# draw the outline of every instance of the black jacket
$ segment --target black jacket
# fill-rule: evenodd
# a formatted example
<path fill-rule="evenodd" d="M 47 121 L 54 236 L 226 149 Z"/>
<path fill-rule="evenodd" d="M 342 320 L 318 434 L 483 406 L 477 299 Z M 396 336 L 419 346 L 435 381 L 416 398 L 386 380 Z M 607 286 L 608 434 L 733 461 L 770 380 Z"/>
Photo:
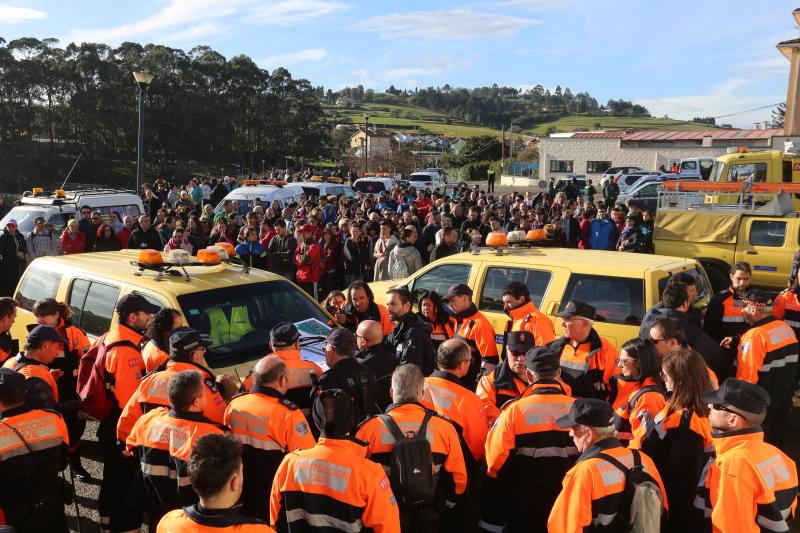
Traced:
<path fill-rule="evenodd" d="M 415 313 L 409 312 L 397 322 L 393 331 L 384 341 L 387 346 L 394 354 L 400 364 L 413 363 L 417 365 L 427 377 L 434 371 L 435 353 L 430 335 L 432 329 L 431 325 L 424 322 Z"/>
<path fill-rule="evenodd" d="M 683 325 L 687 344 L 694 350 L 701 354 L 707 365 L 719 376 L 727 376 L 731 375 L 729 366 L 732 365 L 732 361 L 727 361 L 719 344 L 695 324 L 690 315 L 676 310 L 664 307 L 662 303 L 658 303 L 647 311 L 642 321 L 639 337 L 644 338 L 650 338 L 649 331 L 655 322 L 664 318 L 670 318 L 675 319 Z"/>
<path fill-rule="evenodd" d="M 369 254 L 369 242 L 365 239 L 355 242 L 352 238 L 348 238 L 344 243 L 342 253 L 344 260 L 344 272 L 349 275 L 362 276 L 368 268 L 370 259 Z"/>
<path fill-rule="evenodd" d="M 371 370 L 375 377 L 378 387 L 376 388 L 377 394 L 375 400 L 382 412 L 393 402 L 390 395 L 391 379 L 392 373 L 399 364 L 399 362 L 389 350 L 381 343 L 356 353 L 356 358 L 365 366 Z"/>
<path fill-rule="evenodd" d="M 430 262 L 458 253 L 458 251 L 454 245 L 453 247 L 447 246 L 443 241 L 441 243 L 435 246 L 431 252 L 430 257 Z"/>
<path fill-rule="evenodd" d="M 128 249 L 154 249 L 158 251 L 162 251 L 164 247 L 164 244 L 160 233 L 152 225 L 148 230 L 144 231 L 140 228 L 135 229 L 131 234 L 128 243 Z"/>
<path fill-rule="evenodd" d="M 340 389 L 348 393 L 353 400 L 355 411 L 355 418 L 357 423 L 370 416 L 381 412 L 377 404 L 376 398 L 378 394 L 376 379 L 371 370 L 354 358 L 347 358 L 340 361 L 332 368 L 323 373 L 318 382 L 318 389 L 322 391 L 333 389 Z"/>
<path fill-rule="evenodd" d="M 479 231 L 482 237 L 482 243 L 490 231 L 490 228 L 482 223 L 480 219 L 473 221 L 468 219 L 462 223 L 460 227 L 461 251 L 466 251 L 469 249 L 470 243 L 469 231 L 474 229 Z"/>
<path fill-rule="evenodd" d="M 276 235 L 271 239 L 268 248 L 268 257 L 271 264 L 270 271 L 281 274 L 285 276 L 294 272 L 295 251 L 297 246 L 297 240 L 292 235 L 288 234 L 283 237 Z"/>
<path fill-rule="evenodd" d="M 567 243 L 566 242 L 567 247 L 573 248 L 577 248 L 581 235 L 580 224 L 575 217 L 570 217 L 566 219 L 562 219 L 562 223 Z"/>

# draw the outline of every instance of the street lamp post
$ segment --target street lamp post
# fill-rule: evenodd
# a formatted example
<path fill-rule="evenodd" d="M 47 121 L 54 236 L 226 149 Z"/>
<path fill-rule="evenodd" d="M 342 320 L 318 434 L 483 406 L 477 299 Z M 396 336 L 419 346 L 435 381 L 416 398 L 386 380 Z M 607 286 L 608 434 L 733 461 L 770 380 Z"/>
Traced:
<path fill-rule="evenodd" d="M 368 168 L 368 152 L 369 148 L 368 133 L 368 127 L 369 115 L 364 114 L 365 121 L 364 152 L 364 175 L 366 175 Z"/>
<path fill-rule="evenodd" d="M 154 76 L 150 74 L 142 72 L 133 72 L 134 78 L 139 88 L 138 115 L 138 134 L 137 157 L 136 184 L 137 195 L 140 191 L 140 185 L 144 178 L 144 148 L 143 143 L 144 121 L 144 99 L 149 85 L 152 81 Z"/>

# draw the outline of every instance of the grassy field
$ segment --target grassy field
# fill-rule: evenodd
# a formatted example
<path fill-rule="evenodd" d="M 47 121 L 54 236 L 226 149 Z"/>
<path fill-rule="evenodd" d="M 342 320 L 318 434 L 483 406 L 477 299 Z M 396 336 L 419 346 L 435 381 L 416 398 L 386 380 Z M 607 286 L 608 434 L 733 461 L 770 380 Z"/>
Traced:
<path fill-rule="evenodd" d="M 345 108 L 327 107 L 327 111 L 336 117 L 340 123 L 362 124 L 364 120 L 364 114 L 369 115 L 371 124 L 398 130 L 415 131 L 422 134 L 433 134 L 447 136 L 468 137 L 482 135 L 501 135 L 499 130 L 465 122 L 461 119 L 427 109 L 408 105 L 368 103 L 359 108 Z M 571 115 L 552 122 L 543 123 L 532 129 L 525 130 L 520 134 L 514 134 L 517 139 L 532 135 L 543 135 L 552 125 L 560 132 L 572 131 L 576 129 L 593 129 L 598 122 L 602 128 L 613 129 L 656 129 L 674 131 L 713 129 L 701 124 L 667 119 L 640 117 L 599 117 L 579 115 Z"/>

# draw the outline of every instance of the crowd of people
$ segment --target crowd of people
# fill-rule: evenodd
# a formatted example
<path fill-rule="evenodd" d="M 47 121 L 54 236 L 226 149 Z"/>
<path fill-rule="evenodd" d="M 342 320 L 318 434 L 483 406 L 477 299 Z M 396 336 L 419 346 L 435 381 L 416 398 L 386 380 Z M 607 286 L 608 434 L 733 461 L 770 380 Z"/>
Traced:
<path fill-rule="evenodd" d="M 475 307 L 471 287 L 457 283 L 444 295 L 426 293 L 415 313 L 411 293 L 404 287 L 390 288 L 381 303 L 362 279 L 330 297 L 337 323 L 324 342 L 326 370 L 300 356 L 300 333 L 291 322 L 274 325 L 266 352 L 243 380 L 231 374 L 216 375 L 205 365 L 206 340 L 184 324 L 178 310 L 160 308 L 134 292 L 117 302 L 118 321 L 92 345 L 69 320 L 69 307 L 48 298 L 32 307 L 37 320 L 20 351 L 8 333 L 15 318 L 17 302 L 0 298 L 0 360 L 0 520 L 18 532 L 65 531 L 65 468 L 82 483 L 91 477 L 81 466 L 80 440 L 85 428 L 84 404 L 75 392 L 79 360 L 91 357 L 111 400 L 110 412 L 100 417 L 98 433 L 103 462 L 99 507 L 102 531 L 137 531 L 144 522 L 155 532 L 230 531 L 548 531 L 787 531 L 797 506 L 797 469 L 786 447 L 787 423 L 798 378 L 798 288 L 774 296 L 749 288 L 750 265 L 738 262 L 731 273 L 731 288 L 711 300 L 705 318 L 693 311 L 694 277 L 678 274 L 669 281 L 660 304 L 649 310 L 639 336 L 616 347 L 593 328 L 596 311 L 590 304 L 571 300 L 558 315 L 564 334 L 556 338 L 553 321 L 534 306 L 525 284 L 511 281 L 501 292 L 508 317 L 500 359 L 490 323 Z"/>
<path fill-rule="evenodd" d="M 96 415 L 103 468 L 98 505 L 101 531 L 137 531 L 144 523 L 155 532 L 224 531 L 482 531 L 486 532 L 673 531 L 787 531 L 797 507 L 798 480 L 787 428 L 798 379 L 800 292 L 797 282 L 777 296 L 750 287 L 751 266 L 741 262 L 731 267 L 730 288 L 711 299 L 704 315 L 695 310 L 696 278 L 676 273 L 665 286 L 661 301 L 646 313 L 638 336 L 617 346 L 595 330 L 596 308 L 581 301 L 569 301 L 557 315 L 563 334 L 558 337 L 552 319 L 537 309 L 525 283 L 511 282 L 501 290 L 507 321 L 500 343 L 489 320 L 476 307 L 471 286 L 456 283 L 444 295 L 431 291 L 415 297 L 403 285 L 375 295 L 366 281 L 405 277 L 427 261 L 474 246 L 491 231 L 516 232 L 553 219 L 539 219 L 542 201 L 561 220 L 572 220 L 580 205 L 562 190 L 551 201 L 528 194 L 493 197 L 476 189 L 463 189 L 448 197 L 409 190 L 358 200 L 310 198 L 282 209 L 254 204 L 240 227 L 233 202 L 209 217 L 213 230 L 204 241 L 186 229 L 174 246 L 200 247 L 223 240 L 235 245 L 240 261 L 283 274 L 326 302 L 335 326 L 322 344 L 326 369 L 302 358 L 299 331 L 293 323 L 277 323 L 270 332 L 270 342 L 248 375 L 215 374 L 205 363 L 206 339 L 185 324 L 178 309 L 162 309 L 135 292 L 116 302 L 118 321 L 93 344 L 70 321 L 70 308 L 52 299 L 37 301 L 32 310 L 38 323 L 21 343 L 9 334 L 19 303 L 0 297 L 0 522 L 18 532 L 65 531 L 70 490 L 65 469 L 80 483 L 92 477 L 81 465 L 81 442 L 88 410 Z M 132 223 L 127 245 L 138 248 L 169 247 L 183 223 L 187 202 L 173 212 L 161 203 Z M 604 213 L 597 220 L 624 236 L 599 202 L 580 208 Z M 109 401 L 107 413 L 98 411 L 95 396 L 85 394 L 91 387 Z"/>
<path fill-rule="evenodd" d="M 235 246 L 237 255 L 253 267 L 268 269 L 297 282 L 318 299 L 357 280 L 374 281 L 405 278 L 431 261 L 481 245 L 491 231 L 506 233 L 510 240 L 524 241 L 529 229 L 542 229 L 551 245 L 576 248 L 653 253 L 653 217 L 647 210 L 615 203 L 620 189 L 608 181 L 599 194 L 590 182 L 584 191 L 573 181 L 552 182 L 548 194 L 497 194 L 463 186 L 450 193 L 396 187 L 381 194 L 359 194 L 354 198 L 308 196 L 286 206 L 275 200 L 269 206 L 256 199 L 246 208 L 237 201 L 224 201 L 225 196 L 238 185 L 235 179 L 227 177 L 221 180 L 193 179 L 183 187 L 161 180 L 142 186 L 143 212 L 138 217 L 115 212 L 105 215 L 84 205 L 60 235 L 47 225 L 43 216 L 36 219 L 33 231 L 21 236 L 13 219 L 0 232 L 0 271 L 5 275 L 0 294 L 11 296 L 26 262 L 42 256 L 125 249 L 185 250 L 192 254 L 205 247 L 222 242 Z"/>

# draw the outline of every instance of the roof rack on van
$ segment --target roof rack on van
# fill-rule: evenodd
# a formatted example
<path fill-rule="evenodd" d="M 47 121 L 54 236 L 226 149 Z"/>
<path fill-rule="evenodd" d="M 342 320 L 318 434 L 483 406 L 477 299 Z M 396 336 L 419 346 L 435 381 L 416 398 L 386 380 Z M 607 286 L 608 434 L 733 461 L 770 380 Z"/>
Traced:
<path fill-rule="evenodd" d="M 658 194 L 658 210 L 716 212 L 752 215 L 785 216 L 793 211 L 792 194 L 800 194 L 800 184 L 788 183 L 719 182 L 687 181 L 676 180 L 662 183 Z"/>
<path fill-rule="evenodd" d="M 23 193 L 23 198 L 46 198 L 61 199 L 65 201 L 75 200 L 80 197 L 99 195 L 126 193 L 131 194 L 136 194 L 134 190 L 124 189 L 96 188 L 90 189 L 72 189 L 68 190 L 60 189 L 45 189 L 41 187 L 37 187 Z"/>
<path fill-rule="evenodd" d="M 281 187 L 289 183 L 285 181 L 254 179 L 248 179 L 243 181 L 243 186 L 247 187 L 262 186 L 272 186 Z"/>

